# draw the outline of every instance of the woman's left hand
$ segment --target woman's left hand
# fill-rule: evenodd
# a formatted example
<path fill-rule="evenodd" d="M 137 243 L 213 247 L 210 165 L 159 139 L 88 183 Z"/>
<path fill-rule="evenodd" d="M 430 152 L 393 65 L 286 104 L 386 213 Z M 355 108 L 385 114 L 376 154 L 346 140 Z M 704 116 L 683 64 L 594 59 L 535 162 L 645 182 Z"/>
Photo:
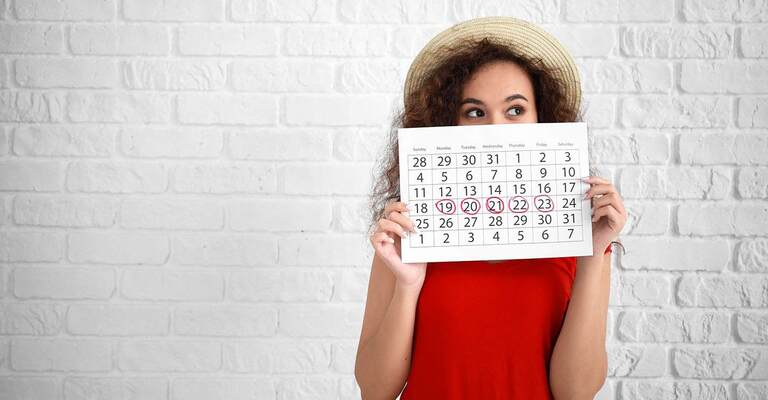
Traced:
<path fill-rule="evenodd" d="M 595 254 L 602 254 L 605 249 L 612 241 L 616 239 L 623 228 L 627 219 L 627 214 L 621 197 L 611 182 L 605 178 L 594 176 L 591 176 L 581 179 L 592 186 L 585 193 L 585 198 L 591 198 L 593 211 L 592 218 L 592 233 L 593 247 Z"/>

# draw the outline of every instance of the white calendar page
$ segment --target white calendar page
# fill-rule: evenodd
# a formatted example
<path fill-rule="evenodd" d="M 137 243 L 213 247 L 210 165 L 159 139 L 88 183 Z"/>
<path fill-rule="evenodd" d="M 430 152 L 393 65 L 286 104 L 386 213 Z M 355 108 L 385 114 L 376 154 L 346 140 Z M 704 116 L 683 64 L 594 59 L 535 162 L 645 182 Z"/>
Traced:
<path fill-rule="evenodd" d="M 403 262 L 430 262 L 538 258 L 592 255 L 591 201 L 583 198 L 590 185 L 579 180 L 589 175 L 587 128 L 584 122 L 569 123 L 527 123 L 405 128 L 398 129 L 401 201 L 408 204 L 411 218 L 419 231 L 401 240 L 401 255 Z"/>

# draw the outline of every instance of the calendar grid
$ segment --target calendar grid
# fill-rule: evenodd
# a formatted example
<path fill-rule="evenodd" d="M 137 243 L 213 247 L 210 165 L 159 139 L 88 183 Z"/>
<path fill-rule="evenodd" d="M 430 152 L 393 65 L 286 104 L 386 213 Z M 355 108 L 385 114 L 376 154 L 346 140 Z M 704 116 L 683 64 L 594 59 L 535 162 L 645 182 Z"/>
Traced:
<path fill-rule="evenodd" d="M 408 154 L 408 161 L 415 157 L 425 157 L 427 168 L 419 169 L 430 173 L 429 196 L 422 199 L 427 202 L 427 213 L 419 213 L 419 217 L 426 219 L 432 238 L 424 242 L 415 242 L 412 234 L 410 244 L 414 247 L 427 247 L 500 245 L 514 243 L 556 243 L 573 241 L 561 237 L 559 227 L 583 228 L 584 222 L 562 223 L 558 217 L 568 210 L 558 208 L 558 198 L 567 203 L 565 190 L 561 193 L 558 184 L 563 183 L 567 187 L 567 167 L 577 165 L 578 150 L 569 151 L 574 157 L 572 162 L 558 162 L 559 150 L 531 150 L 501 151 L 426 153 Z M 479 202 L 478 219 L 472 227 L 465 227 L 461 216 L 469 216 L 462 208 L 462 201 L 471 197 Z M 525 202 L 527 209 L 523 214 L 529 219 L 520 227 L 514 227 L 511 199 L 519 195 Z M 540 196 L 545 196 L 552 203 L 550 211 L 543 211 L 537 207 L 536 200 Z M 526 180 L 510 177 L 510 167 L 517 167 L 529 174 Z M 530 155 L 534 153 L 555 157 L 551 163 L 543 162 L 535 164 Z M 488 209 L 488 202 L 495 198 L 502 200 L 502 210 L 497 214 Z M 530 184 L 524 194 L 512 194 L 511 184 L 519 185 L 525 183 Z M 506 232 L 506 238 L 489 241 L 485 233 L 490 232 Z M 459 163 L 463 156 L 474 157 L 475 163 L 460 170 Z M 485 173 L 504 171 L 503 180 L 485 179 Z M 511 164 L 513 154 L 526 154 L 525 163 Z M 480 188 L 477 197 L 461 192 L 462 188 L 474 187 L 477 191 L 478 184 Z M 538 224 L 536 217 L 550 215 L 550 223 Z M 523 240 L 515 242 L 511 232 L 523 231 Z M 501 216 L 503 226 L 493 225 L 493 216 Z M 556 185 L 548 193 L 541 190 L 548 182 Z M 494 192 L 495 186 L 503 184 L 500 195 L 496 196 Z M 558 166 L 565 167 L 563 178 L 558 176 Z M 583 189 L 583 183 L 579 182 L 578 191 L 571 193 L 577 196 Z M 546 231 L 547 239 L 536 240 L 537 232 L 541 237 Z M 479 172 L 479 177 L 470 181 L 466 178 Z M 488 166 L 483 164 L 483 156 L 489 156 Z M 459 171 L 471 173 L 460 178 Z M 409 177 L 408 188 L 414 186 Z M 494 165 L 492 156 L 499 157 Z M 529 234 L 530 240 L 525 240 L 525 233 Z M 538 179 L 534 179 L 534 173 L 539 173 Z M 538 184 L 538 189 L 534 192 L 534 184 Z M 483 192 L 488 183 L 488 193 Z M 445 175 L 446 181 L 440 181 Z M 538 172 L 533 166 L 538 165 Z"/>

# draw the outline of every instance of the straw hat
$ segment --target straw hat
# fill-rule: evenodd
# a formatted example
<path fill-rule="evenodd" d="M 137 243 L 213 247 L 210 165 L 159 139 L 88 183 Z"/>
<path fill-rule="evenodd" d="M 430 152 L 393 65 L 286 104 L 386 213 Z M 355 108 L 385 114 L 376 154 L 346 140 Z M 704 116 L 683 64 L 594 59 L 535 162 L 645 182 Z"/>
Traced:
<path fill-rule="evenodd" d="M 564 46 L 553 36 L 537 25 L 514 17 L 500 16 L 476 18 L 459 23 L 439 33 L 429 41 L 414 59 L 406 76 L 403 101 L 407 102 L 411 94 L 418 89 L 433 70 L 447 59 L 451 54 L 440 47 L 453 45 L 457 41 L 467 39 L 481 39 L 486 36 L 492 42 L 508 46 L 522 55 L 541 59 L 544 65 L 554 69 L 555 76 L 563 82 L 567 99 L 574 109 L 579 110 L 581 98 L 580 76 L 576 64 Z"/>

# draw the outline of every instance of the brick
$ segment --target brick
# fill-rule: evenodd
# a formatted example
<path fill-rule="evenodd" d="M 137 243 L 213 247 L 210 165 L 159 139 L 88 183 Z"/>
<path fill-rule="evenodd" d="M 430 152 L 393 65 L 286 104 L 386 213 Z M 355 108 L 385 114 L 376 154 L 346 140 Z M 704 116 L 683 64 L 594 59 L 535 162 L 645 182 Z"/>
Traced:
<path fill-rule="evenodd" d="M 621 266 L 625 269 L 681 270 L 686 271 L 723 271 L 731 262 L 731 248 L 727 241 L 714 239 L 710 240 L 702 239 L 645 237 L 634 236 L 622 238 L 622 241 L 627 249 L 627 253 L 621 257 Z"/>
<path fill-rule="evenodd" d="M 0 161 L 0 190 L 5 191 L 25 191 L 44 192 L 59 191 L 63 186 L 64 164 L 58 161 L 52 161 L 10 160 L 8 161 Z"/>
<path fill-rule="evenodd" d="M 122 201 L 120 217 L 120 225 L 125 228 L 132 229 L 192 230 L 217 230 L 224 227 L 224 216 L 223 207 L 213 200 L 197 199 L 137 199 L 127 198 Z"/>
<path fill-rule="evenodd" d="M 730 58 L 731 50 L 734 39 L 734 28 L 726 26 L 706 26 L 693 24 L 688 26 L 640 25 L 623 27 L 620 33 L 621 52 L 623 56 L 650 58 Z"/>
<path fill-rule="evenodd" d="M 749 58 L 764 58 L 768 57 L 768 44 L 765 40 L 766 35 L 768 35 L 768 27 L 761 25 L 756 25 L 752 26 L 746 25 L 741 28 L 741 39 L 738 47 L 742 56 Z"/>
<path fill-rule="evenodd" d="M 117 83 L 117 68 L 115 62 L 108 60 L 51 59 L 45 59 L 44 63 L 39 59 L 18 59 L 15 64 L 15 76 L 16 82 L 20 87 L 37 88 L 62 87 L 67 88 L 104 88 L 115 87 Z"/>
<path fill-rule="evenodd" d="M 149 400 L 163 400 L 167 399 L 167 383 L 165 378 L 138 378 L 119 376 L 121 377 L 87 377 L 75 376 L 73 377 L 65 377 L 63 383 L 64 397 L 68 400 L 84 400 L 91 399 L 94 394 L 102 395 L 106 398 L 118 398 L 126 393 L 129 393 L 137 398 Z"/>
<path fill-rule="evenodd" d="M 317 199 L 269 199 L 257 200 L 249 200 L 233 201 L 228 205 L 227 212 L 230 223 L 230 228 L 235 231 L 285 231 L 290 232 L 303 231 L 326 231 L 330 228 L 332 220 L 332 211 L 330 201 Z M 285 213 L 274 212 L 281 209 L 289 211 Z"/>
<path fill-rule="evenodd" d="M 276 0 L 231 0 L 230 7 L 231 18 L 235 21 L 272 22 L 331 22 L 335 21 L 336 13 L 336 5 L 328 2 L 319 2 L 310 0 L 296 1 L 287 3 Z"/>
<path fill-rule="evenodd" d="M 63 49 L 63 34 L 61 26 L 48 24 L 18 23 L 12 23 L 4 22 L 0 24 L 0 53 L 46 54 L 54 54 L 61 53 Z"/>
<path fill-rule="evenodd" d="M 332 227 L 334 231 L 343 232 L 364 232 L 367 230 L 372 211 L 369 206 L 367 201 L 359 199 L 342 199 L 340 198 L 335 200 L 333 207 Z"/>
<path fill-rule="evenodd" d="M 383 96 L 363 95 L 323 95 L 292 95 L 285 98 L 285 122 L 289 125 L 314 125 L 329 126 L 352 125 L 380 125 L 388 118 L 389 108 L 387 101 Z M 332 120 L 327 117 L 333 115 Z"/>
<path fill-rule="evenodd" d="M 382 27 L 358 26 L 338 26 L 329 27 L 310 26 L 288 27 L 283 32 L 283 45 L 281 49 L 284 54 L 291 56 L 383 56 L 387 54 L 389 43 L 387 31 Z"/>
<path fill-rule="evenodd" d="M 566 21 L 571 22 L 606 21 L 618 21 L 619 4 L 617 0 L 583 1 L 585 0 L 566 0 L 564 5 Z"/>
<path fill-rule="evenodd" d="M 331 357 L 331 345 L 320 340 L 274 338 L 267 340 L 252 340 L 240 342 L 233 340 L 226 341 L 223 345 L 223 369 L 227 371 L 240 372 L 273 374 L 296 373 L 314 373 L 327 372 Z"/>
<path fill-rule="evenodd" d="M 178 44 L 179 52 L 184 55 L 255 56 L 277 55 L 279 39 L 278 41 L 277 31 L 272 26 L 248 25 L 191 25 L 180 27 L 178 33 Z"/>
<path fill-rule="evenodd" d="M 726 127 L 731 119 L 731 100 L 724 97 L 683 95 L 684 96 L 659 96 L 643 95 L 623 99 L 621 103 L 621 122 L 624 127 L 655 128 L 683 127 L 688 128 L 698 127 L 705 128 Z"/>
<path fill-rule="evenodd" d="M 146 264 L 157 265 L 164 264 L 170 254 L 169 240 L 164 234 L 137 232 L 71 232 L 68 238 L 68 257 L 71 262 L 78 263 L 125 264 Z"/>
<path fill-rule="evenodd" d="M 168 29 L 164 26 L 145 24 L 123 24 L 119 25 L 97 24 L 86 24 L 82 25 L 72 25 L 70 33 L 69 42 L 71 50 L 74 54 L 99 55 L 167 55 L 170 51 L 170 38 Z"/>
<path fill-rule="evenodd" d="M 628 215 L 628 217 L 621 234 L 624 235 L 662 235 L 668 232 L 670 224 L 670 210 L 668 205 L 656 203 L 640 203 L 633 201 L 624 205 Z"/>
<path fill-rule="evenodd" d="M 167 335 L 170 322 L 169 314 L 165 306 L 141 305 L 99 304 L 82 304 L 69 306 L 66 320 L 67 332 L 74 335 L 125 336 Z"/>
<path fill-rule="evenodd" d="M 286 398 L 298 399 L 306 396 L 307 393 L 317 394 L 318 399 L 331 398 L 337 394 L 338 383 L 336 378 L 328 376 L 287 376 L 280 379 L 275 385 L 277 393 L 285 394 Z"/>
<path fill-rule="evenodd" d="M 430 39 L 444 29 L 442 26 L 420 25 L 401 25 L 392 26 L 392 39 L 391 43 L 392 51 L 392 56 L 402 58 L 406 58 L 402 63 L 401 69 L 407 72 L 412 60 Z"/>
<path fill-rule="evenodd" d="M 296 129 L 286 130 L 265 128 L 260 130 L 236 131 L 230 132 L 229 139 L 229 152 L 234 159 L 258 160 L 327 160 L 331 158 L 331 131 Z"/>
<path fill-rule="evenodd" d="M 273 336 L 277 330 L 278 320 L 277 310 L 272 305 L 229 305 L 180 306 L 174 310 L 174 331 L 175 335 L 196 336 L 223 336 L 230 337 L 245 336 L 249 337 L 268 336 Z"/>
<path fill-rule="evenodd" d="M 764 348 L 752 348 L 732 347 L 730 348 L 678 348 L 672 350 L 672 362 L 677 376 L 684 378 L 713 379 L 768 379 L 768 351 Z"/>
<path fill-rule="evenodd" d="M 132 162 L 118 161 L 114 162 L 74 161 L 69 166 L 67 173 L 67 187 L 69 191 L 78 192 L 113 193 L 157 193 L 165 191 L 167 187 L 167 177 L 165 165 L 158 163 Z"/>
<path fill-rule="evenodd" d="M 58 195 L 50 196 L 28 195 L 21 194 L 14 197 L 13 208 L 13 217 L 16 225 L 67 227 L 99 227 L 103 228 L 114 226 L 119 208 L 118 200 L 106 198 L 95 198 L 76 196 Z"/>
<path fill-rule="evenodd" d="M 592 145 L 590 155 L 590 159 L 593 164 L 641 164 L 645 165 L 652 164 L 666 164 L 670 157 L 670 146 L 668 137 L 664 134 L 654 133 L 634 133 L 629 135 L 617 134 L 612 131 L 606 134 L 594 132 L 591 137 Z"/>
<path fill-rule="evenodd" d="M 329 92 L 333 90 L 335 78 L 333 64 L 326 61 L 296 60 L 282 60 L 273 58 L 266 60 L 236 60 L 232 62 L 231 71 L 232 88 L 239 91 L 276 92 Z"/>
<path fill-rule="evenodd" d="M 686 381 L 661 381 L 643 380 L 631 381 L 625 380 L 621 382 L 620 398 L 624 400 L 659 399 L 665 399 L 692 400 L 701 399 L 726 400 L 730 398 L 729 384 L 724 383 Z"/>
<path fill-rule="evenodd" d="M 123 272 L 120 279 L 121 296 L 130 299 L 150 300 L 213 301 L 221 300 L 223 296 L 224 285 L 221 277 L 217 272 L 188 269 L 179 270 L 169 269 L 159 270 L 155 269 L 131 269 Z"/>
<path fill-rule="evenodd" d="M 606 350 L 608 357 L 608 370 L 607 376 L 612 377 L 636 377 L 640 378 L 655 377 L 660 377 L 666 375 L 666 365 L 668 364 L 666 351 L 662 346 L 649 345 L 639 346 L 620 344 L 614 345 L 606 345 Z"/>
<path fill-rule="evenodd" d="M 171 385 L 171 400 L 194 399 L 208 399 L 212 398 L 223 399 L 242 399 L 253 398 L 269 400 L 277 399 L 276 394 L 277 392 L 274 385 L 274 379 L 270 377 L 224 378 L 205 377 L 207 378 L 182 378 L 174 379 Z"/>
<path fill-rule="evenodd" d="M 737 308 L 763 308 L 768 307 L 768 277 L 743 275 L 736 276 L 732 275 L 686 275 L 681 276 L 677 289 L 677 299 L 678 305 L 689 307 L 714 307 Z"/>
<path fill-rule="evenodd" d="M 278 328 L 280 334 L 293 337 L 353 337 L 359 334 L 357 330 L 362 321 L 363 309 L 357 304 L 352 305 L 342 304 L 305 304 L 299 305 L 287 304 L 280 307 L 279 316 L 280 323 Z"/>
<path fill-rule="evenodd" d="M 682 3 L 681 14 L 685 21 L 696 22 L 728 22 L 732 21 L 745 22 L 768 22 L 768 10 L 763 3 L 757 2 L 743 2 L 736 0 L 717 1 L 715 0 L 687 0 Z"/>
<path fill-rule="evenodd" d="M 13 7 L 16 17 L 21 20 L 42 20 L 65 21 L 107 21 L 114 19 L 115 9 L 115 0 L 109 0 L 81 1 L 73 0 L 25 0 L 13 2 Z"/>
<path fill-rule="evenodd" d="M 365 302 L 369 279 L 370 271 L 366 269 L 361 270 L 353 269 L 346 269 L 338 271 L 340 272 L 334 276 L 334 289 L 332 301 L 343 302 Z"/>
<path fill-rule="evenodd" d="M 739 169 L 737 173 L 737 189 L 738 193 L 741 198 L 758 198 L 763 199 L 768 197 L 768 168 L 762 167 L 747 167 Z"/>
<path fill-rule="evenodd" d="M 339 8 L 341 21 L 355 23 L 443 23 L 446 17 L 447 6 L 445 1 L 435 1 L 423 0 L 404 2 L 380 2 L 369 0 L 364 1 L 346 0 L 340 0 Z"/>
<path fill-rule="evenodd" d="M 526 2 L 511 2 L 500 0 L 493 0 L 480 2 L 476 2 L 471 0 L 458 0 L 452 6 L 453 13 L 449 15 L 452 20 L 465 20 L 483 15 L 514 15 L 520 18 L 536 23 L 553 23 L 559 21 L 559 16 L 558 3 L 546 0 L 541 0 Z"/>
<path fill-rule="evenodd" d="M 740 203 L 738 204 L 720 204 L 696 206 L 692 204 L 679 208 L 678 215 L 678 229 L 681 234 L 705 235 L 736 235 L 740 236 L 753 235 L 763 235 L 767 233 L 768 215 L 765 204 L 761 203 Z"/>
<path fill-rule="evenodd" d="M 308 234 L 285 236 L 279 242 L 280 265 L 363 266 L 367 267 L 372 260 L 370 245 L 365 236 L 356 234 Z"/>
<path fill-rule="evenodd" d="M 59 122 L 63 120 L 64 112 L 64 100 L 63 95 L 59 93 L 16 91 L 0 91 L 0 122 Z"/>
<path fill-rule="evenodd" d="M 377 60 L 373 61 L 347 61 L 340 65 L 338 89 L 340 92 L 351 93 L 387 92 L 397 94 L 401 91 L 400 84 L 408 71 L 401 70 L 402 64 L 395 60 Z"/>
<path fill-rule="evenodd" d="M 261 94 L 191 94 L 178 95 L 178 117 L 180 122 L 191 124 L 219 125 L 223 124 L 234 125 L 272 125 L 277 122 L 278 114 L 277 98 L 273 95 Z"/>
<path fill-rule="evenodd" d="M 626 60 L 618 61 L 595 59 L 583 59 L 579 67 L 583 82 L 583 92 L 588 93 L 669 93 L 672 89 L 672 65 L 665 61 L 646 60 L 640 61 L 630 61 Z"/>
<path fill-rule="evenodd" d="M 160 2 L 149 0 L 123 0 L 123 12 L 124 16 L 127 20 L 150 21 L 178 21 L 182 22 L 193 21 L 221 21 L 224 16 L 225 0 L 168 0 Z"/>
<path fill-rule="evenodd" d="M 232 271 L 228 277 L 227 293 L 229 298 L 236 301 L 255 302 L 326 302 L 330 300 L 334 290 L 334 284 L 331 273 L 326 271 L 314 271 L 297 268 L 284 268 L 264 268 Z"/>
<path fill-rule="evenodd" d="M 768 343 L 768 315 L 764 312 L 744 311 L 736 314 L 736 330 L 738 338 L 741 342 L 763 344 Z"/>
<path fill-rule="evenodd" d="M 226 87 L 227 64 L 223 61 L 193 60 L 127 60 L 122 63 L 122 81 L 126 87 L 133 89 L 156 90 L 220 90 Z"/>
<path fill-rule="evenodd" d="M 640 272 L 630 272 L 622 271 L 613 275 L 612 290 L 612 299 L 611 304 L 623 306 L 642 306 L 646 307 L 672 305 L 672 284 L 669 276 L 656 273 Z"/>
<path fill-rule="evenodd" d="M 112 344 L 105 340 L 95 339 L 38 339 L 16 338 L 11 343 L 11 357 L 10 361 L 13 371 L 69 371 L 96 372 L 109 371 L 112 367 Z"/>
<path fill-rule="evenodd" d="M 12 399 L 21 399 L 58 398 L 60 391 L 60 385 L 59 378 L 55 377 L 4 376 L 0 378 L 0 397 Z M 2 1 L 0 1 L 0 10 L 2 10 Z"/>
<path fill-rule="evenodd" d="M 187 128 L 165 127 L 133 127 L 128 126 L 120 128 L 120 146 L 122 153 L 131 157 L 144 158 L 216 158 L 222 154 L 224 140 L 223 130 L 216 128 Z"/>
<path fill-rule="evenodd" d="M 2 324 L 0 324 L 0 332 L 5 335 L 32 335 L 36 336 L 49 335 L 55 335 L 61 332 L 63 327 L 63 319 L 65 311 L 64 306 L 57 304 L 6 304 L 0 309 L 0 313 Z"/>
<path fill-rule="evenodd" d="M 173 262 L 183 265 L 215 265 L 248 266 L 271 265 L 277 263 L 277 244 L 274 238 L 268 235 L 254 234 L 239 234 L 235 235 L 225 234 L 178 234 L 173 239 L 173 245 L 174 253 L 172 257 Z"/>
<path fill-rule="evenodd" d="M 114 154 L 116 130 L 109 127 L 101 127 L 66 125 L 58 124 L 54 125 L 23 125 L 15 129 L 13 135 L 13 146 L 14 154 L 21 156 L 71 156 L 94 157 L 107 157 Z"/>
<path fill-rule="evenodd" d="M 623 311 L 620 317 L 617 332 L 620 340 L 630 342 L 677 343 L 724 343 L 730 338 L 730 317 L 727 313 L 696 311 Z"/>
<path fill-rule="evenodd" d="M 681 66 L 680 88 L 684 91 L 690 93 L 733 93 L 737 94 L 754 93 L 768 93 L 768 66 L 763 63 L 722 61 L 710 61 L 704 62 L 698 61 L 682 61 Z"/>
<path fill-rule="evenodd" d="M 358 168 L 351 168 L 347 165 L 339 164 L 316 163 L 308 164 L 293 164 L 284 166 L 281 174 L 284 178 L 284 193 L 291 194 L 327 195 L 339 194 L 344 195 L 363 195 L 367 193 L 373 178 L 369 165 L 363 164 Z"/>
<path fill-rule="evenodd" d="M 171 113 L 171 104 L 169 95 L 152 93 L 128 93 L 114 91 L 116 92 L 96 92 L 92 93 L 82 92 L 70 92 L 67 97 L 67 110 L 69 118 L 75 122 L 105 122 L 128 123 L 160 123 L 169 121 Z"/>
<path fill-rule="evenodd" d="M 600 95 L 584 95 L 582 108 L 584 115 L 584 122 L 586 122 L 590 128 L 606 128 L 613 127 L 616 119 L 616 101 L 614 96 Z"/>
<path fill-rule="evenodd" d="M 768 165 L 768 138 L 764 134 L 719 132 L 709 133 L 700 133 L 690 132 L 680 136 L 679 142 L 680 160 L 681 164 L 699 164 L 703 165 L 720 164 L 761 165 Z"/>
<path fill-rule="evenodd" d="M 210 372 L 218 370 L 221 365 L 221 347 L 219 343 L 203 341 L 155 340 L 120 341 L 116 351 L 117 366 L 122 372 Z"/>
<path fill-rule="evenodd" d="M 618 53 L 618 42 L 619 35 L 618 30 L 614 27 L 609 25 L 601 26 L 569 26 L 555 25 L 545 29 L 561 42 L 568 52 L 574 57 L 598 57 L 603 58 Z M 557 11 L 552 15 L 558 15 Z"/>
<path fill-rule="evenodd" d="M 49 232 L 15 231 L 8 230 L 0 232 L 0 261 L 11 262 L 57 262 L 61 260 L 65 249 L 64 236 L 61 232 Z"/>
<path fill-rule="evenodd" d="M 737 255 L 735 263 L 735 269 L 742 272 L 755 272 L 768 273 L 768 240 L 759 238 L 757 239 L 750 239 L 741 241 L 738 246 L 737 251 Z"/>
<path fill-rule="evenodd" d="M 176 167 L 172 179 L 175 191 L 182 193 L 263 193 L 276 192 L 277 184 L 276 172 L 273 165 L 267 164 L 237 164 L 223 165 L 187 164 Z"/>
<path fill-rule="evenodd" d="M 650 167 L 624 167 L 619 181 L 619 191 L 625 199 L 722 199 L 729 193 L 731 184 L 731 171 L 721 167 L 707 168 L 677 167 L 651 168 Z"/>
<path fill-rule="evenodd" d="M 758 382 L 754 383 L 750 382 L 746 382 L 742 383 L 736 383 L 736 392 L 737 398 L 742 399 L 757 399 L 763 397 L 768 397 L 768 383 L 762 383 Z"/>
<path fill-rule="evenodd" d="M 333 139 L 333 154 L 335 158 L 345 161 L 376 161 L 388 144 L 389 134 L 379 129 L 371 129 L 355 128 L 347 130 L 337 130 Z"/>
<path fill-rule="evenodd" d="M 763 97 L 738 97 L 738 105 L 737 126 L 744 128 L 761 128 L 768 127 L 768 113 L 764 112 L 768 109 L 768 96 Z"/>

